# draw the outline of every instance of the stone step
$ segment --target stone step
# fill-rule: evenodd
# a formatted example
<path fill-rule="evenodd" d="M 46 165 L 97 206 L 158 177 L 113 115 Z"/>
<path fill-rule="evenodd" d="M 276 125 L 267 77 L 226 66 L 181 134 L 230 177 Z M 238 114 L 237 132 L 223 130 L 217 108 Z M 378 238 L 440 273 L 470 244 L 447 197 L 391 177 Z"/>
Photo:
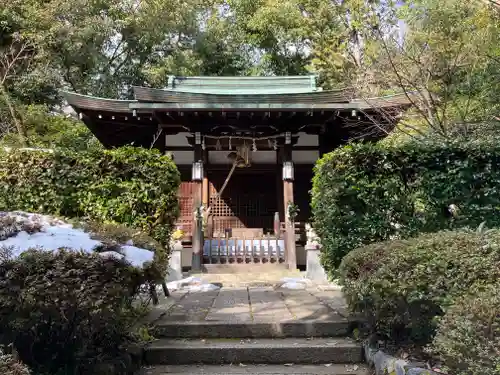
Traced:
<path fill-rule="evenodd" d="M 369 370 L 366 365 L 358 364 L 336 364 L 326 363 L 328 364 L 314 365 L 247 365 L 243 364 L 227 365 L 192 365 L 156 366 L 145 368 L 141 371 L 140 375 L 178 375 L 182 374 L 219 375 L 279 375 L 283 374 L 292 375 L 369 375 Z"/>
<path fill-rule="evenodd" d="M 240 264 L 236 263 L 216 264 L 203 264 L 203 273 L 210 274 L 249 274 L 263 272 L 291 272 L 293 271 L 288 271 L 287 266 L 283 263 L 258 263 Z"/>
<path fill-rule="evenodd" d="M 350 334 L 355 323 L 339 317 L 338 320 L 323 321 L 319 320 L 296 320 L 277 322 L 239 322 L 209 321 L 189 322 L 167 321 L 159 321 L 156 325 L 154 331 L 154 336 L 158 338 L 187 338 L 191 339 L 208 338 L 281 338 L 294 337 L 299 338 L 322 337 L 339 337 L 346 336 Z"/>
<path fill-rule="evenodd" d="M 349 364 L 362 362 L 362 346 L 352 340 L 343 338 L 317 338 L 313 339 L 295 338 L 287 338 L 283 339 L 207 339 L 199 340 L 161 339 L 150 344 L 145 350 L 145 364 L 150 365 L 173 364 L 177 365 L 190 364 L 220 364 L 229 363 L 274 364 L 319 364 L 324 363 Z"/>

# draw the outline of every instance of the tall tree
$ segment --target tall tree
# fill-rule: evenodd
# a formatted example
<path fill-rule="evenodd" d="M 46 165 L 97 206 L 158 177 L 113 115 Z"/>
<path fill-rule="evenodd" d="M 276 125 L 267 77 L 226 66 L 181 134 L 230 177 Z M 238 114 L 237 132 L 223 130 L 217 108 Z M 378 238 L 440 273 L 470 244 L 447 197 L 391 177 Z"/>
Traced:
<path fill-rule="evenodd" d="M 499 35 L 499 20 L 489 7 L 480 2 L 474 3 L 467 3 L 460 0 L 444 0 L 438 3 L 431 0 L 423 0 L 398 7 L 398 17 L 404 21 L 404 37 L 396 30 L 392 33 L 383 33 L 379 31 L 378 40 L 382 49 L 377 60 L 372 60 L 372 70 L 378 72 L 378 87 L 403 92 L 413 105 L 413 109 L 400 125 L 411 133 L 425 133 L 429 132 L 445 137 L 453 136 L 458 124 L 483 123 L 490 120 L 500 92 L 495 83 L 498 79 L 498 65 L 496 57 L 499 51 L 496 45 Z M 388 117 L 395 114 L 383 113 Z"/>

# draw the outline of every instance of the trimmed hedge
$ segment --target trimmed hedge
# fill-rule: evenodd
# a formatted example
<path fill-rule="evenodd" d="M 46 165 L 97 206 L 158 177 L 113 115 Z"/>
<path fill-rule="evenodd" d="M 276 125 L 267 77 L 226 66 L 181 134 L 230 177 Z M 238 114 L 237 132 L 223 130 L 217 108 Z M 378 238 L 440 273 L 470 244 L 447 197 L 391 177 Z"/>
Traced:
<path fill-rule="evenodd" d="M 345 296 L 351 309 L 366 316 L 372 330 L 390 339 L 400 343 L 409 341 L 420 344 L 429 343 L 434 334 L 436 327 L 436 319 L 444 313 L 457 297 L 469 292 L 470 288 L 490 284 L 500 278 L 500 230 L 491 230 L 484 233 L 461 231 L 457 232 L 447 231 L 423 235 L 407 240 L 389 241 L 371 245 L 354 250 L 345 257 L 339 269 L 340 279 Z"/>
<path fill-rule="evenodd" d="M 134 306 L 143 285 L 149 281 L 143 271 L 131 266 L 128 262 L 115 258 L 61 249 L 57 252 L 30 250 L 13 259 L 5 255 L 0 262 L 0 344 L 12 344 L 22 361 L 36 373 L 69 375 L 107 373 L 102 370 L 112 367 L 119 373 L 123 373 L 132 360 L 127 351 L 127 344 L 136 341 L 131 334 L 132 327 L 137 323 L 138 313 Z"/>
<path fill-rule="evenodd" d="M 323 263 L 332 278 L 345 254 L 357 247 L 394 238 L 408 238 L 423 232 L 433 232 L 467 226 L 476 227 L 485 220 L 489 227 L 500 226 L 500 168 L 500 145 L 491 143 L 460 144 L 456 143 L 436 144 L 411 143 L 392 147 L 379 144 L 353 144 L 336 150 L 320 159 L 315 167 L 315 175 L 313 180 L 312 203 L 314 226 L 323 246 Z"/>
<path fill-rule="evenodd" d="M 126 147 L 113 150 L 101 150 L 77 153 L 69 151 L 56 150 L 52 152 L 27 150 L 0 151 L 0 209 L 5 211 L 18 210 L 86 219 L 105 223 L 109 222 L 124 224 L 131 227 L 140 229 L 167 247 L 179 211 L 177 194 L 181 176 L 171 158 L 161 155 L 157 150 L 147 150 L 140 148 Z"/>
<path fill-rule="evenodd" d="M 431 347 L 431 352 L 442 359 L 450 373 L 457 375 L 500 375 L 500 283 L 497 282 L 484 290 L 464 296 L 458 300 L 440 320 L 437 334 Z"/>

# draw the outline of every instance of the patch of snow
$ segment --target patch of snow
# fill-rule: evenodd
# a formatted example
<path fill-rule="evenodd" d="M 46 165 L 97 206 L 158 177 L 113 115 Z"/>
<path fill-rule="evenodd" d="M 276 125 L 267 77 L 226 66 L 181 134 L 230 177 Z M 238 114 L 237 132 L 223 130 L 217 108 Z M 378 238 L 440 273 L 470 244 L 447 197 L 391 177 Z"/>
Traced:
<path fill-rule="evenodd" d="M 290 289 L 301 290 L 308 288 L 306 287 L 312 284 L 310 280 L 303 278 L 299 277 L 295 278 L 291 277 L 285 277 L 280 280 L 281 283 L 280 288 L 286 289 Z"/>
<path fill-rule="evenodd" d="M 121 249 L 125 255 L 125 258 L 131 262 L 133 266 L 139 267 L 143 266 L 146 262 L 152 262 L 155 254 L 151 251 L 133 246 L 126 245 L 121 247 Z"/>
<path fill-rule="evenodd" d="M 281 285 L 281 288 L 286 289 L 302 290 L 306 289 L 307 285 L 303 283 L 292 282 L 288 282 Z"/>
<path fill-rule="evenodd" d="M 216 285 L 206 282 L 199 278 L 193 277 L 192 276 L 181 280 L 174 281 L 167 283 L 167 288 L 171 291 L 181 290 L 191 292 L 203 292 L 217 290 L 221 288 Z"/>
<path fill-rule="evenodd" d="M 81 250 L 88 253 L 92 253 L 97 246 L 102 246 L 102 242 L 91 238 L 90 233 L 86 233 L 81 229 L 75 228 L 70 224 L 47 215 L 42 215 L 17 211 L 13 212 L 0 212 L 0 217 L 10 217 L 15 218 L 17 222 L 29 224 L 39 224 L 41 227 L 41 231 L 32 234 L 22 231 L 15 236 L 6 239 L 0 242 L 0 247 L 11 248 L 13 251 L 13 256 L 18 256 L 23 252 L 31 248 L 36 248 L 48 251 L 55 251 L 60 248 L 66 248 L 77 251 Z M 152 262 L 154 255 L 152 251 L 132 246 L 132 242 L 128 240 L 127 244 L 121 247 L 122 254 L 115 252 L 104 252 L 99 255 L 107 257 L 111 255 L 123 259 L 123 257 L 134 266 L 139 267 L 143 266 L 147 262 Z"/>

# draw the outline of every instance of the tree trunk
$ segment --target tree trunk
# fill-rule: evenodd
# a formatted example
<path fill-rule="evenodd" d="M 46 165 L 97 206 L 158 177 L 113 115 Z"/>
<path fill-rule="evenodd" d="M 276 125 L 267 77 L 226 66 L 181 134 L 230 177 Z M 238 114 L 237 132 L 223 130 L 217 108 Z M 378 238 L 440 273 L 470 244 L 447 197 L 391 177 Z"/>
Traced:
<path fill-rule="evenodd" d="M 13 106 L 9 95 L 3 84 L 0 84 L 0 93 L 3 99 L 7 106 L 19 136 L 22 146 L 25 147 L 27 146 L 27 135 L 26 130 L 22 122 L 18 118 L 15 110 Z"/>

